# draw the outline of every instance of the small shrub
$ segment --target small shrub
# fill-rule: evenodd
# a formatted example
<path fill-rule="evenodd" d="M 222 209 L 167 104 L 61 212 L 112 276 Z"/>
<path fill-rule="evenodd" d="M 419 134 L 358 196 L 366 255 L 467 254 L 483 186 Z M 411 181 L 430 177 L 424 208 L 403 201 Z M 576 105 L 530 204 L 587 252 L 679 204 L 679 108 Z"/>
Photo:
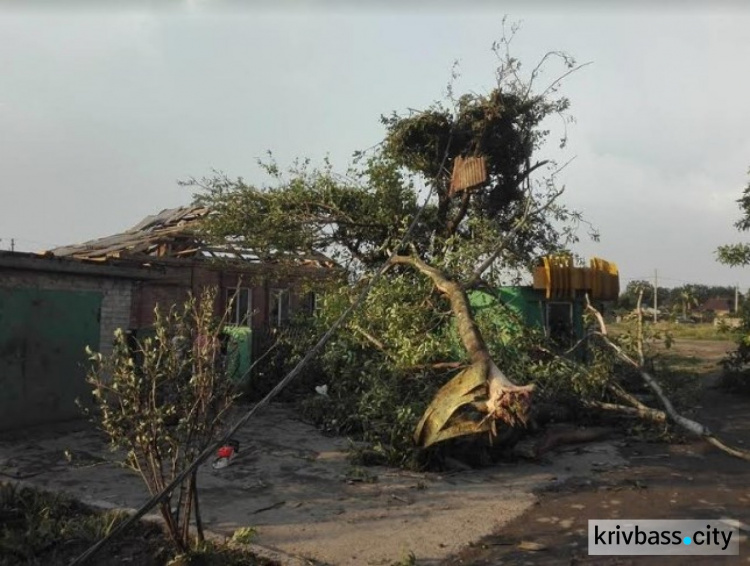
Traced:
<path fill-rule="evenodd" d="M 739 324 L 732 333 L 735 337 L 736 349 L 728 354 L 722 361 L 723 372 L 719 381 L 719 385 L 726 390 L 735 393 L 746 395 L 750 395 L 750 301 L 745 300 L 742 304 L 739 312 L 740 318 Z"/>
<path fill-rule="evenodd" d="M 235 530 L 232 535 L 231 541 L 240 544 L 250 544 L 256 539 L 258 535 L 258 530 L 254 527 L 242 527 Z"/>
<path fill-rule="evenodd" d="M 98 353 L 90 353 L 93 364 L 87 381 L 93 386 L 98 411 L 94 419 L 108 436 L 113 448 L 123 449 L 126 454 L 126 464 L 140 475 L 152 495 L 159 493 L 179 474 L 193 463 L 197 457 L 212 441 L 222 422 L 222 418 L 234 399 L 233 384 L 226 374 L 220 344 L 223 322 L 213 316 L 215 291 L 207 289 L 198 300 L 191 296 L 180 310 L 174 307 L 165 314 L 157 307 L 154 334 L 132 345 L 121 330 L 116 333 L 113 351 L 108 357 Z M 197 499 L 197 477 L 194 473 L 158 505 L 174 544 L 180 551 L 187 551 L 190 545 L 189 533 L 191 518 L 195 518 L 199 539 L 203 538 Z"/>

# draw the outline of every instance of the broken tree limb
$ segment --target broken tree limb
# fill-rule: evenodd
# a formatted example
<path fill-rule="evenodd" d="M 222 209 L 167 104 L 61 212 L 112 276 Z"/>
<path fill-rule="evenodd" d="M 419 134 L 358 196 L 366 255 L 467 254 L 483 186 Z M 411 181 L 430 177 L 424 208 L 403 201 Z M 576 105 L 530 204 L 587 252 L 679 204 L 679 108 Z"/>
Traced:
<path fill-rule="evenodd" d="M 645 419 L 661 423 L 667 421 L 667 414 L 663 411 L 649 407 L 640 401 L 617 384 L 609 382 L 607 386 L 608 391 L 625 402 L 629 403 L 635 414 Z"/>
<path fill-rule="evenodd" d="M 592 333 L 599 336 L 602 340 L 616 355 L 619 359 L 633 367 L 638 371 L 644 381 L 660 401 L 669 419 L 688 432 L 702 438 L 712 445 L 732 456 L 745 460 L 750 462 L 750 452 L 732 447 L 727 445 L 713 435 L 709 428 L 698 422 L 679 414 L 675 409 L 671 401 L 666 395 L 657 380 L 644 369 L 642 364 L 633 359 L 619 346 L 610 340 L 603 318 L 597 309 L 592 306 L 586 295 L 586 307 L 595 317 L 599 323 L 601 329 Z M 639 358 L 642 350 L 639 344 Z M 642 321 L 639 314 L 639 327 Z"/>
<path fill-rule="evenodd" d="M 589 408 L 606 411 L 617 412 L 630 416 L 638 417 L 658 423 L 662 423 L 668 420 L 667 414 L 663 411 L 649 407 L 643 403 L 633 395 L 628 392 L 619 385 L 610 379 L 604 384 L 608 392 L 628 405 L 623 405 L 595 400 L 582 400 L 582 404 Z M 538 347 L 538 350 L 559 359 L 568 362 L 564 356 L 575 350 L 578 346 L 588 340 L 589 334 L 582 339 L 573 347 L 567 351 L 562 356 L 546 348 Z M 601 316 L 597 311 L 596 315 L 600 318 Z M 606 325 L 602 331 L 606 333 Z"/>
<path fill-rule="evenodd" d="M 631 406 L 605 402 L 594 400 L 584 400 L 583 405 L 588 408 L 617 413 L 629 416 L 640 418 L 658 423 L 663 423 L 667 421 L 667 415 L 664 411 L 648 408 L 645 411 L 640 408 Z"/>
<path fill-rule="evenodd" d="M 500 242 L 495 248 L 475 270 L 465 283 L 465 288 L 472 288 L 480 282 L 482 274 L 492 265 L 506 248 L 508 244 L 514 235 L 528 224 L 530 219 L 548 210 L 562 194 L 565 189 L 561 189 L 556 191 L 548 197 L 546 202 L 532 209 L 533 198 L 529 195 L 524 204 L 523 214 L 515 221 L 513 227 L 508 231 Z"/>
<path fill-rule="evenodd" d="M 461 341 L 468 354 L 471 365 L 459 373 L 440 389 L 426 410 L 415 431 L 414 438 L 416 443 L 425 447 L 450 438 L 489 431 L 493 436 L 497 433 L 495 422 L 499 420 L 510 427 L 526 423 L 534 385 L 519 386 L 507 377 L 492 360 L 482 335 L 475 322 L 465 288 L 457 282 L 450 279 L 440 270 L 428 264 L 416 255 L 404 256 L 393 256 L 390 260 L 392 264 L 408 266 L 429 277 L 437 289 L 449 300 Z M 461 411 L 469 406 L 475 410 Z M 482 414 L 478 419 L 473 413 Z"/>

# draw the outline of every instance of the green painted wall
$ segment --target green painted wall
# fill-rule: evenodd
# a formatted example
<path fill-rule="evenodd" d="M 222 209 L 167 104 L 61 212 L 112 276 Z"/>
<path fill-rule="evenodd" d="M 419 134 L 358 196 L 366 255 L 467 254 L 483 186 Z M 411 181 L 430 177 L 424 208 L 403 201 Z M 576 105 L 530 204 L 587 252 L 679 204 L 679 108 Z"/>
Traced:
<path fill-rule="evenodd" d="M 91 400 L 91 391 L 85 380 L 87 360 L 84 348 L 88 345 L 95 351 L 99 349 L 101 293 L 86 291 L 58 291 L 31 289 L 0 289 L 0 429 L 10 429 L 80 417 L 81 413 L 75 402 L 78 397 L 84 402 Z"/>
<path fill-rule="evenodd" d="M 224 330 L 229 338 L 227 353 L 228 358 L 227 365 L 228 374 L 232 380 L 239 382 L 244 382 L 248 380 L 249 376 L 249 371 L 252 364 L 252 330 L 247 327 L 226 326 Z"/>
<path fill-rule="evenodd" d="M 498 300 L 521 316 L 527 325 L 541 329 L 545 328 L 545 312 L 547 301 L 541 291 L 536 290 L 529 286 L 500 287 L 493 293 L 482 291 L 473 291 L 469 293 L 470 302 L 476 313 L 484 309 L 492 309 Z M 584 333 L 583 322 L 584 305 L 581 297 L 568 301 L 560 300 L 554 300 L 550 302 L 572 304 L 572 313 L 573 329 L 577 338 L 582 338 Z M 498 310 L 498 321 L 502 315 Z"/>
<path fill-rule="evenodd" d="M 522 287 L 502 287 L 491 293 L 483 291 L 473 291 L 469 293 L 469 299 L 474 311 L 478 313 L 486 309 L 496 309 L 496 317 L 498 322 L 507 320 L 502 315 L 502 309 L 498 308 L 498 304 L 501 303 L 508 307 L 521 317 L 528 326 L 536 326 L 540 329 L 544 327 L 544 315 L 541 302 L 543 299 L 542 295 L 530 287 Z"/>

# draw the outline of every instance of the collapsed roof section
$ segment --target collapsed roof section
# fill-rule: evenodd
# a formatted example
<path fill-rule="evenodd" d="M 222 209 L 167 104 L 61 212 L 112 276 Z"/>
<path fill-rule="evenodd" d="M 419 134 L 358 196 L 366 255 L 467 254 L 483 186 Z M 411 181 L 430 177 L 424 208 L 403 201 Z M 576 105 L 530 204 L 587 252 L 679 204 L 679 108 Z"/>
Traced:
<path fill-rule="evenodd" d="M 286 263 L 324 268 L 336 267 L 334 261 L 319 252 L 274 252 L 261 254 L 229 241 L 219 246 L 214 246 L 204 241 L 199 230 L 201 221 L 210 214 L 210 209 L 200 206 L 189 206 L 162 210 L 159 214 L 148 216 L 135 226 L 124 232 L 74 245 L 58 247 L 46 252 L 57 257 L 66 257 L 95 262 L 105 262 L 113 259 L 152 260 L 187 259 L 201 260 L 212 259 L 248 263 Z"/>

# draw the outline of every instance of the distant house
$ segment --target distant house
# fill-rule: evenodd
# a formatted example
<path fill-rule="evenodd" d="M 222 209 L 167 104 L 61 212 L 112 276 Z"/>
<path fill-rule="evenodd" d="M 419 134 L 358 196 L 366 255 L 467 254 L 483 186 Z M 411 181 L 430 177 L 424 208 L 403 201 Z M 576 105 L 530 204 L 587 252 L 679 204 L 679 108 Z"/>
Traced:
<path fill-rule="evenodd" d="M 699 312 L 706 313 L 713 312 L 715 316 L 720 317 L 726 316 L 734 311 L 734 300 L 727 298 L 717 298 L 719 297 L 706 300 L 699 308 Z"/>

